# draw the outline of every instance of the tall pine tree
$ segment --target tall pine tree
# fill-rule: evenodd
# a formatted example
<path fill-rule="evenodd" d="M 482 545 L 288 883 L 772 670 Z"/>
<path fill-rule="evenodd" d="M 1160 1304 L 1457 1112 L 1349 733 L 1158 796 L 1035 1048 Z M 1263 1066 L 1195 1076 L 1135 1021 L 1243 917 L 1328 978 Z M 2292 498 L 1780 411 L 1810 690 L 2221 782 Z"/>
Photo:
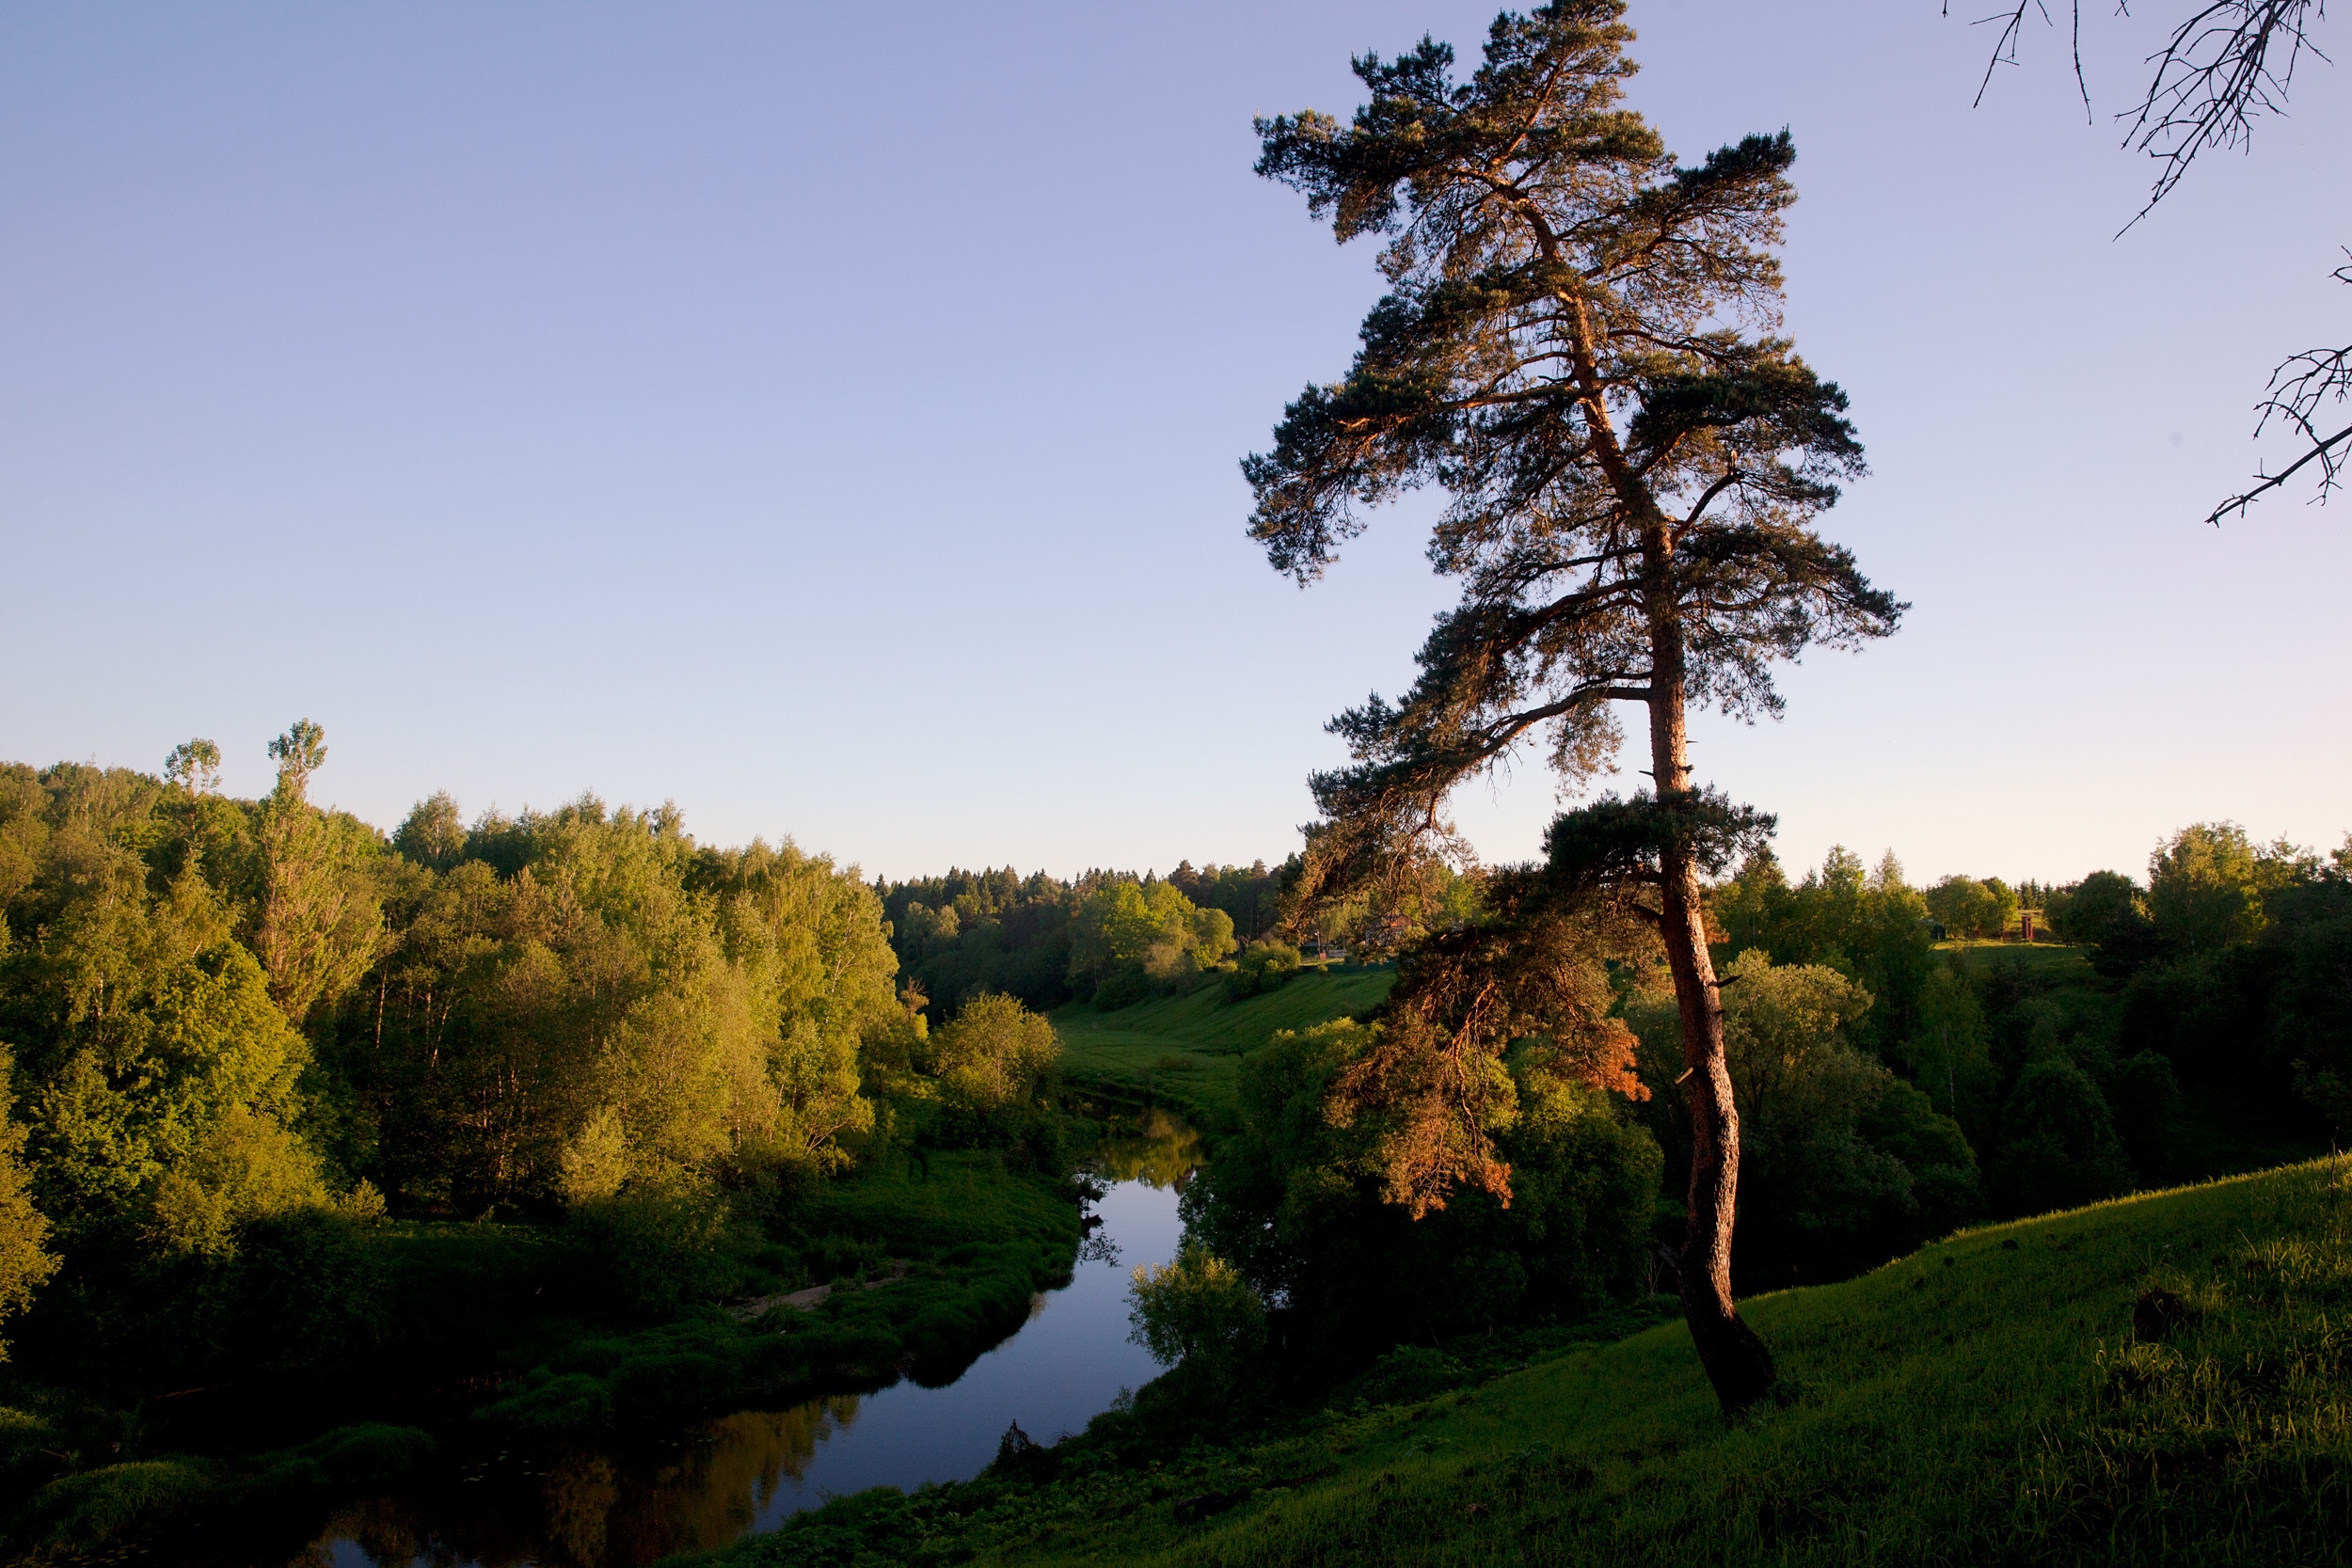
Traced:
<path fill-rule="evenodd" d="M 1736 1315 L 1728 1281 L 1740 1137 L 1701 905 L 1702 879 L 1762 837 L 1771 820 L 1692 784 L 1685 717 L 1692 702 L 1745 716 L 1780 711 L 1769 667 L 1812 644 L 1849 645 L 1891 632 L 1902 609 L 1813 527 L 1863 461 L 1840 389 L 1816 376 L 1779 336 L 1779 243 L 1794 152 L 1788 135 L 1753 135 L 1687 168 L 1620 99 L 1633 67 L 1620 0 L 1565 0 L 1531 14 L 1497 18 L 1479 71 L 1456 84 L 1450 47 L 1428 40 L 1397 59 L 1354 62 L 1371 98 L 1347 127 L 1316 111 L 1260 121 L 1261 173 L 1297 188 L 1343 241 L 1377 232 L 1391 291 L 1366 317 L 1354 367 L 1336 386 L 1311 386 L 1287 408 L 1271 450 L 1244 463 L 1257 500 L 1251 530 L 1277 568 L 1311 581 L 1363 526 L 1362 510 L 1425 483 L 1449 497 L 1428 553 L 1462 592 L 1419 652 L 1420 678 L 1400 702 L 1373 700 L 1333 721 L 1355 762 L 1312 781 L 1320 810 L 1302 893 L 1333 896 L 1397 877 L 1443 845 L 1448 793 L 1536 737 L 1571 787 L 1609 766 L 1622 739 L 1613 704 L 1645 708 L 1655 793 L 1600 801 L 1552 825 L 1543 920 L 1561 932 L 1560 902 L 1600 896 L 1654 923 L 1676 980 L 1695 1142 L 1681 1275 L 1685 1309 L 1704 1365 L 1726 1406 L 1746 1403 L 1773 1380 L 1770 1354 Z M 1509 1044 L 1492 1022 L 1514 1008 L 1441 1007 L 1446 1026 L 1410 1031 L 1452 1067 L 1373 1076 L 1435 1093 L 1481 1077 L 1460 1061 Z M 1486 1109 L 1464 1095 L 1456 1105 L 1394 1107 L 1407 1120 L 1455 1116 L 1459 1137 L 1398 1140 L 1394 1158 L 1474 1172 Z M 1391 1171 L 1391 1191 L 1431 1195 L 1449 1171 Z"/>

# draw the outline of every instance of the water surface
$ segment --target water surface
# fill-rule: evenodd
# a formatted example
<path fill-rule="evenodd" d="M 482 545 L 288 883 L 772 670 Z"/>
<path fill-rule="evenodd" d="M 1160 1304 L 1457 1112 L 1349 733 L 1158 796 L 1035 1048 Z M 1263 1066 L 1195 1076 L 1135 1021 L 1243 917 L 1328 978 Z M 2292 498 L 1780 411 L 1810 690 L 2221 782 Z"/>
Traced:
<path fill-rule="evenodd" d="M 783 1410 L 734 1412 L 658 1445 L 577 1450 L 558 1457 L 504 1455 L 407 1494 L 349 1507 L 298 1561 L 344 1568 L 642 1568 L 669 1554 L 709 1548 L 768 1529 L 829 1497 L 885 1484 L 902 1489 L 970 1479 L 987 1466 L 1011 1423 L 1041 1443 L 1073 1433 L 1159 1370 L 1128 1338 L 1126 1286 L 1130 1269 L 1172 1259 L 1181 1234 L 1177 1196 L 1195 1162 L 1193 1135 L 1177 1122 L 1155 1116 L 1142 1136 L 1111 1144 L 1100 1164 L 1109 1189 L 1093 1209 L 1101 1220 L 1067 1287 L 1034 1297 L 1029 1321 L 946 1386 L 930 1389 L 906 1381 L 871 1394 L 827 1397 Z"/>

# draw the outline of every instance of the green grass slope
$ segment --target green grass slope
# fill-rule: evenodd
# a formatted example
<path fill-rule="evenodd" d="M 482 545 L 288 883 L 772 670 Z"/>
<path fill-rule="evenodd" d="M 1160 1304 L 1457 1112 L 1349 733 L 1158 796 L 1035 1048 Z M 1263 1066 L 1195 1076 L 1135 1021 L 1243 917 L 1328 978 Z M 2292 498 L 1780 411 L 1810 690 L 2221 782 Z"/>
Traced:
<path fill-rule="evenodd" d="M 2095 977 L 2088 948 L 2040 942 L 2031 944 L 1979 939 L 1952 939 L 1933 943 L 1936 951 L 1962 955 L 1972 967 L 2008 964 L 2039 980 L 2058 984 L 2090 982 Z"/>
<path fill-rule="evenodd" d="M 863 1494 L 742 1551 L 748 1560 L 818 1564 L 911 1560 L 1041 1564 L 1637 1564 L 2336 1563 L 2352 1556 L 2352 1161 L 2333 1159 L 1964 1233 L 1858 1280 L 1756 1298 L 1743 1307 L 1779 1358 L 1784 1399 L 1732 1421 L 1720 1416 L 1679 1323 L 1553 1358 L 1420 1404 L 1331 1410 L 1257 1448 L 1175 1452 L 1145 1470 L 1110 1467 L 1074 1451 L 1056 1483 L 1028 1487 L 993 1481 L 916 1495 Z"/>
<path fill-rule="evenodd" d="M 1273 993 L 1228 1003 L 1221 986 L 1211 985 L 1184 997 L 1155 999 L 1103 1014 L 1083 1004 L 1063 1007 L 1050 1015 L 1064 1046 L 1064 1075 L 1074 1085 L 1149 1095 L 1184 1108 L 1204 1130 L 1228 1126 L 1235 1116 L 1238 1060 L 1283 1029 L 1302 1029 L 1334 1018 L 1358 1016 L 1379 1004 L 1394 981 L 1391 969 L 1359 969 L 1300 974 Z"/>

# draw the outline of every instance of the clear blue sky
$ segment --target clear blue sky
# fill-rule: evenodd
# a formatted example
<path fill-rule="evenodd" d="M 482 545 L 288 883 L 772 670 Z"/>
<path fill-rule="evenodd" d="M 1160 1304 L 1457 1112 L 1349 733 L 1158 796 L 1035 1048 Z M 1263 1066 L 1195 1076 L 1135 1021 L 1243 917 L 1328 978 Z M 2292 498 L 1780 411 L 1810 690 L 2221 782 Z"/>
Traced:
<path fill-rule="evenodd" d="M 1321 721 L 1371 689 L 1396 689 L 1444 587 L 1420 559 L 1419 512 L 1400 510 L 1307 593 L 1272 575 L 1242 532 L 1248 499 L 1236 468 L 1303 382 L 1338 375 L 1378 283 L 1370 245 L 1337 248 L 1292 194 L 1252 177 L 1252 113 L 1356 104 L 1348 54 L 1438 34 L 1472 59 L 1492 8 L 1454 0 L 1311 6 L 71 5 L 25 1 L 0 10 L 0 757 L 155 767 L 178 739 L 216 738 L 234 791 L 266 786 L 265 740 L 306 714 L 329 733 L 318 793 L 388 827 L 435 787 L 481 808 L 675 799 L 707 841 L 785 836 L 893 876 L 984 862 L 1057 870 L 1281 856 L 1311 812 L 1302 777 L 1337 755 Z M 1893 641 L 1790 671 L 1785 722 L 1698 727 L 1701 775 L 1781 815 L 1786 860 L 1894 847 L 1916 877 L 2138 869 L 2158 834 L 2202 817 L 2333 846 L 2352 823 L 2346 687 L 2352 505 L 2280 500 L 2218 531 L 2198 519 L 2250 469 L 2249 405 L 2285 352 L 2346 336 L 2352 292 L 2326 280 L 2352 235 L 2352 81 L 2320 65 L 2249 159 L 2218 155 L 2122 241 L 2147 169 L 2075 103 L 2056 34 L 1971 111 L 1988 38 L 1926 1 L 1760 5 L 1640 4 L 1636 101 L 1684 156 L 1785 123 L 1800 147 L 1788 326 L 1812 363 L 1848 387 L 1873 467 L 1829 524 L 1914 610 Z M 1532 854 L 1552 791 L 1533 760 L 1504 789 L 1472 786 L 1461 816 L 1488 859 Z M 2094 27 L 2094 90 L 2119 107 L 2161 13 Z"/>

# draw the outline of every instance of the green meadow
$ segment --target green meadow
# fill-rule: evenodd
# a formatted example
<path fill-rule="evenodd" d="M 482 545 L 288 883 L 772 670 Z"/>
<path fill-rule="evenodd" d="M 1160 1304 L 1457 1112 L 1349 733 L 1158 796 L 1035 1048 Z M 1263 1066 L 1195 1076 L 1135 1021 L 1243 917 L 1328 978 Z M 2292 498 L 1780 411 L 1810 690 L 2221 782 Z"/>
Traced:
<path fill-rule="evenodd" d="M 1236 1087 L 1240 1059 L 1282 1031 L 1303 1029 L 1336 1018 L 1364 1015 L 1384 998 L 1395 979 L 1393 968 L 1364 968 L 1302 972 L 1275 991 L 1230 1002 L 1221 987 L 1212 985 L 1184 995 L 1146 1000 L 1106 1014 L 1082 1003 L 1064 1006 L 1050 1015 L 1062 1042 L 1064 1078 L 1074 1085 L 1124 1096 L 1142 1094 L 1182 1108 L 1205 1131 L 1230 1127 L 1237 1111 Z"/>

